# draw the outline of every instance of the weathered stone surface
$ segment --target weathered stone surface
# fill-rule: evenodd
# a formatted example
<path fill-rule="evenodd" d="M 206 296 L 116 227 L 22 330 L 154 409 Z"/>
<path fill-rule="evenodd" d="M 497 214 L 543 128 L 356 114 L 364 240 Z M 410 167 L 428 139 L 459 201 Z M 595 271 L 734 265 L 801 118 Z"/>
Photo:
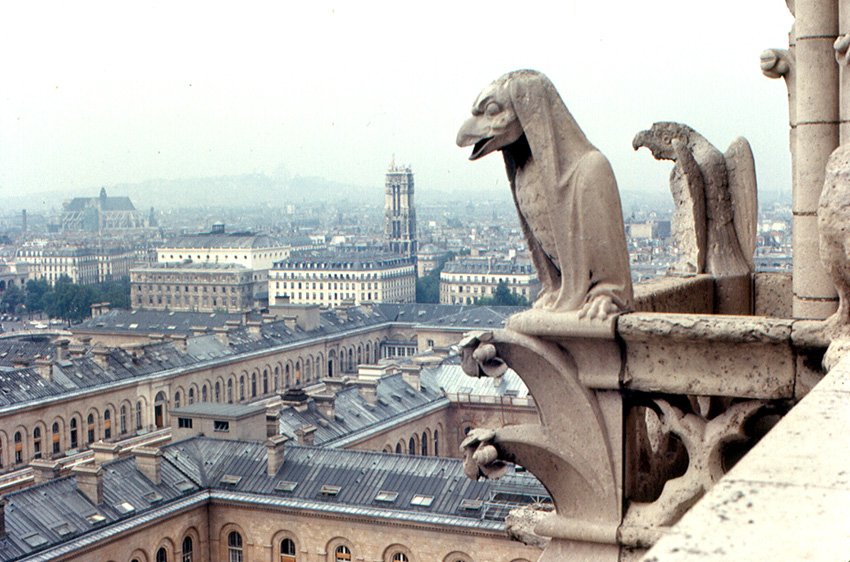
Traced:
<path fill-rule="evenodd" d="M 552 510 L 552 506 L 528 505 L 513 510 L 505 517 L 505 528 L 508 536 L 527 545 L 543 549 L 548 543 L 550 539 L 547 537 L 543 537 L 534 533 L 534 529 L 539 522 L 545 517 L 551 514 Z"/>
<path fill-rule="evenodd" d="M 790 274 L 780 273 L 755 273 L 753 277 L 754 297 L 754 315 L 779 318 L 790 318 L 792 314 L 792 280 Z"/>
<path fill-rule="evenodd" d="M 752 271 L 757 221 L 757 194 L 754 159 L 748 142 L 742 138 L 736 139 L 724 155 L 693 129 L 681 123 L 657 122 L 651 129 L 639 132 L 633 140 L 633 148 L 647 147 L 656 159 L 672 160 L 675 164 L 671 176 L 670 185 L 676 207 L 673 217 L 673 232 L 684 258 L 675 268 L 682 272 L 701 273 L 706 272 L 716 276 L 739 276 Z"/>
<path fill-rule="evenodd" d="M 639 284 L 635 286 L 635 310 L 641 312 L 687 313 L 696 314 L 710 314 L 714 312 L 714 279 L 709 275 L 703 274 L 684 277 L 672 276 L 656 278 Z"/>
<path fill-rule="evenodd" d="M 556 311 L 578 310 L 589 318 L 604 318 L 632 307 L 632 288 L 621 206 L 615 178 L 608 161 L 588 140 L 564 104 L 551 82 L 541 73 L 530 70 L 520 70 L 502 76 L 482 91 L 473 103 L 472 116 L 460 129 L 457 139 L 458 146 L 475 146 L 470 159 L 474 160 L 497 150 L 502 151 L 521 223 L 542 287 L 534 307 Z"/>
<path fill-rule="evenodd" d="M 793 397 L 795 378 L 795 359 L 791 343 L 791 320 L 745 317 L 632 313 L 620 316 L 617 331 L 626 344 L 626 383 L 628 387 L 637 390 L 675 394 L 731 396 L 764 399 Z"/>

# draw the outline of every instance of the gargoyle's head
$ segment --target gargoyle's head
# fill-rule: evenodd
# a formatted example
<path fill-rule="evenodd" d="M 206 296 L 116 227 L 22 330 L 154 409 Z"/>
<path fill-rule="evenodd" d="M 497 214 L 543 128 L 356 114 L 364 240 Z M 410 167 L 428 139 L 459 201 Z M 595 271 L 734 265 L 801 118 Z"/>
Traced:
<path fill-rule="evenodd" d="M 494 151 L 503 149 L 515 142 L 523 135 L 523 129 L 512 104 L 509 88 L 510 74 L 497 80 L 485 88 L 477 97 L 472 108 L 472 117 L 465 122 L 458 133 L 457 140 L 458 146 L 463 147 L 474 145 L 473 152 L 468 159 L 475 160 Z"/>
<path fill-rule="evenodd" d="M 673 139 L 679 139 L 682 143 L 687 144 L 689 140 L 688 135 L 688 128 L 679 123 L 669 122 L 657 122 L 652 125 L 651 129 L 639 132 L 634 138 L 632 143 L 635 150 L 637 150 L 641 147 L 647 147 L 656 159 L 675 160 L 675 153 L 673 145 Z"/>

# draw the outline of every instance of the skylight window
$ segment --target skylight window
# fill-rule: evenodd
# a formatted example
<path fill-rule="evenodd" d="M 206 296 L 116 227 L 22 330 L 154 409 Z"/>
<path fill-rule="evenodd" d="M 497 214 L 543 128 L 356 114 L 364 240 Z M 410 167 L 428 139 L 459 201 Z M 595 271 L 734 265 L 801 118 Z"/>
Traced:
<path fill-rule="evenodd" d="M 156 492 L 149 492 L 142 496 L 146 501 L 152 504 L 160 502 L 163 500 L 163 496 L 162 496 Z"/>
<path fill-rule="evenodd" d="M 417 494 L 412 499 L 410 503 L 411 505 L 423 507 L 429 507 L 433 502 L 434 497 L 432 496 Z"/>
<path fill-rule="evenodd" d="M 35 548 L 47 544 L 48 540 L 36 533 L 23 537 L 24 542 L 26 542 L 30 547 Z"/>
<path fill-rule="evenodd" d="M 102 523 L 106 520 L 105 516 L 98 513 L 95 513 L 90 515 L 86 516 L 86 520 L 92 525 L 96 525 Z"/>
<path fill-rule="evenodd" d="M 480 500 L 469 499 L 465 499 L 460 502 L 459 509 L 474 511 L 480 510 L 483 504 L 484 503 Z"/>
<path fill-rule="evenodd" d="M 241 481 L 242 477 L 236 475 L 226 474 L 220 479 L 220 484 L 228 486 L 235 486 Z"/>
<path fill-rule="evenodd" d="M 393 503 L 398 496 L 398 492 L 384 491 L 379 491 L 375 497 L 375 501 L 382 502 Z"/>
<path fill-rule="evenodd" d="M 194 486 L 186 480 L 182 480 L 178 482 L 175 485 L 180 491 L 185 493 L 194 490 Z"/>
<path fill-rule="evenodd" d="M 291 492 L 297 487 L 297 482 L 287 481 L 281 480 L 275 485 L 274 490 L 278 492 Z"/>
<path fill-rule="evenodd" d="M 122 502 L 114 506 L 115 508 L 120 514 L 125 515 L 130 514 L 135 512 L 135 507 L 131 504 L 127 502 Z"/>
<path fill-rule="evenodd" d="M 337 496 L 341 489 L 341 486 L 324 485 L 319 490 L 319 494 L 326 496 Z"/>
<path fill-rule="evenodd" d="M 71 526 L 67 523 L 63 523 L 54 528 L 54 529 L 57 534 L 62 537 L 65 537 L 73 532 Z"/>

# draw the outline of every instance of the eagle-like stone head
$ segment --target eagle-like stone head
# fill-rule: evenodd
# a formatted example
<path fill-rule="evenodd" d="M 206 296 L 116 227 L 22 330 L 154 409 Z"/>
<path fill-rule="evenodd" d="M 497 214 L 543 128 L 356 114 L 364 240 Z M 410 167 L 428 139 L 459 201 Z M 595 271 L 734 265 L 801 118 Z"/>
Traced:
<path fill-rule="evenodd" d="M 689 128 L 679 123 L 669 122 L 658 122 L 653 124 L 650 129 L 639 132 L 633 139 L 633 147 L 636 151 L 641 147 L 647 147 L 652 153 L 655 159 L 662 160 L 675 160 L 676 156 L 672 140 L 677 139 L 687 146 L 689 139 Z"/>
<path fill-rule="evenodd" d="M 513 107 L 509 88 L 510 80 L 517 73 L 510 73 L 489 84 L 477 97 L 472 108 L 472 116 L 466 121 L 458 132 L 457 145 L 463 147 L 473 145 L 473 150 L 469 160 L 475 160 L 490 153 L 507 147 L 519 139 L 523 133 L 522 126 Z"/>

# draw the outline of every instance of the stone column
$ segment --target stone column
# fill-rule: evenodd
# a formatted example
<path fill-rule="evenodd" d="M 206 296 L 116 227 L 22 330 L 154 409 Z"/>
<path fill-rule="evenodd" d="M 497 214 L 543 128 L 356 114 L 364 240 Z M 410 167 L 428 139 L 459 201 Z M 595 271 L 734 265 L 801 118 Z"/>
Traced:
<path fill-rule="evenodd" d="M 845 144 L 850 143 L 850 53 L 847 49 L 846 41 L 850 36 L 850 3 L 843 1 L 839 1 L 839 35 L 845 38 L 845 45 L 839 46 L 839 52 L 835 53 L 839 63 L 840 80 L 839 85 L 840 90 L 839 97 L 840 108 L 839 113 L 841 122 L 840 129 L 840 136 L 841 144 Z"/>
<path fill-rule="evenodd" d="M 838 34 L 838 0 L 797 0 L 796 5 L 796 32 L 795 51 L 797 78 L 796 83 L 796 184 L 793 196 L 793 232 L 794 262 L 793 269 L 793 317 L 812 318 L 825 318 L 836 310 L 838 299 L 832 282 L 826 274 L 819 257 L 817 218 L 818 201 L 823 184 L 826 161 L 839 142 L 839 79 L 833 44 Z"/>

